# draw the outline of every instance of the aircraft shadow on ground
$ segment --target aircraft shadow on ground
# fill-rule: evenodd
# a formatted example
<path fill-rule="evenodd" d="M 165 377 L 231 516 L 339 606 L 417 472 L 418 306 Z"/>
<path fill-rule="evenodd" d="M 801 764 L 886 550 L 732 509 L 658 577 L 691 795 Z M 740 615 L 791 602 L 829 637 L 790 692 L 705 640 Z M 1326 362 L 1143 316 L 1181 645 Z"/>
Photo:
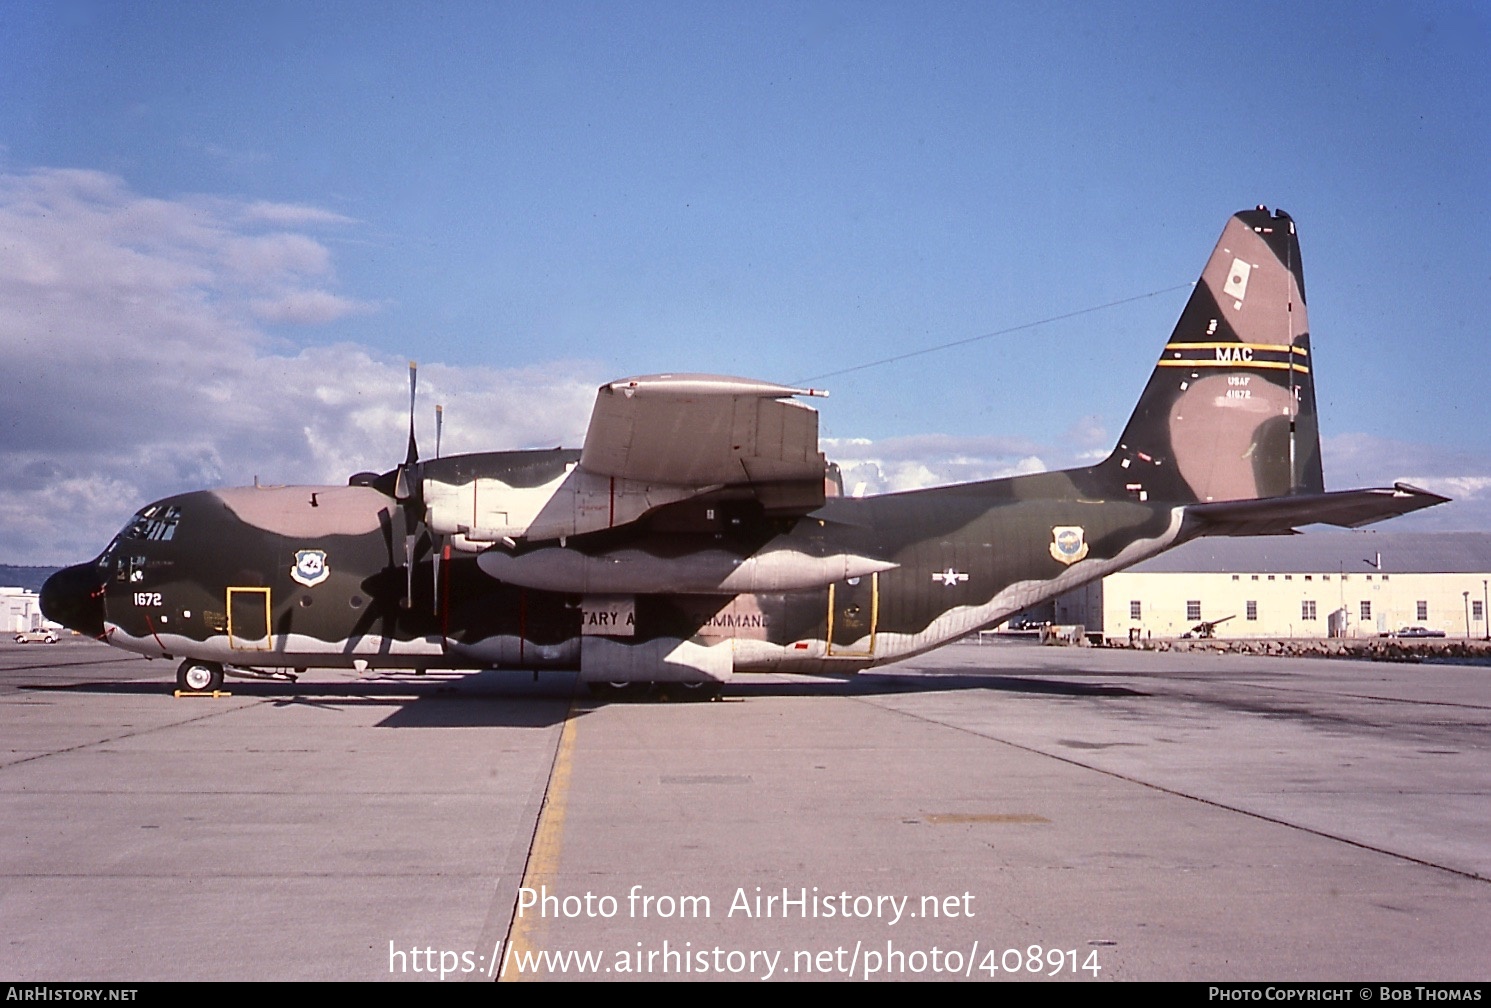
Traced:
<path fill-rule="evenodd" d="M 192 704 L 209 704 L 237 699 L 268 700 L 276 707 L 309 706 L 331 709 L 384 708 L 391 712 L 376 724 L 380 727 L 546 727 L 564 722 L 574 690 L 574 676 L 541 676 L 535 681 L 530 673 L 503 673 L 500 681 L 491 680 L 492 673 L 474 673 L 466 676 L 406 677 L 348 681 L 303 680 L 298 682 L 228 679 L 221 696 L 201 695 L 175 696 L 175 683 L 143 681 L 99 681 L 61 684 L 49 683 L 16 684 L 18 689 L 29 692 L 132 696 L 159 696 L 168 701 Z"/>
<path fill-rule="evenodd" d="M 725 689 L 725 696 L 809 696 L 824 695 L 869 696 L 923 693 L 980 691 L 1087 697 L 1124 697 L 1147 696 L 1143 691 L 1125 687 L 1073 682 L 1048 678 L 1042 670 L 1031 669 L 1029 675 L 976 674 L 961 670 L 925 669 L 918 675 L 866 672 L 850 678 L 785 683 L 777 682 L 755 682 L 747 678 L 734 680 Z"/>
<path fill-rule="evenodd" d="M 562 723 L 572 708 L 578 717 L 613 704 L 656 704 L 700 702 L 666 690 L 620 698 L 594 697 L 572 675 L 488 671 L 464 675 L 411 676 L 342 682 L 229 680 L 225 692 L 233 698 L 272 700 L 276 706 L 306 705 L 335 709 L 377 707 L 393 708 L 378 727 L 421 728 L 458 727 L 544 727 Z M 987 692 L 1078 697 L 1141 697 L 1149 694 L 1131 688 L 1064 681 L 1033 673 L 1029 676 L 973 674 L 962 671 L 927 670 L 919 675 L 863 673 L 852 677 L 790 681 L 757 680 L 745 675 L 725 685 L 720 700 L 726 703 L 778 697 L 868 697 L 926 693 Z M 140 681 L 99 681 L 67 684 L 17 684 L 22 691 L 172 697 L 175 684 Z M 211 703 L 215 698 L 186 696 L 180 702 Z"/>

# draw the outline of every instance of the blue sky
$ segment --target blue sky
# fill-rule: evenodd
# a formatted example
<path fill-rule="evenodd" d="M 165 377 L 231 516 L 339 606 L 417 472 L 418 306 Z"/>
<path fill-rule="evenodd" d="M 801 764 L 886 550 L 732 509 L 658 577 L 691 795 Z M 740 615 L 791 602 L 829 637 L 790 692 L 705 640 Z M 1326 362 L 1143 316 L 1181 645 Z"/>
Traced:
<path fill-rule="evenodd" d="M 401 457 L 405 361 L 420 360 L 424 437 L 434 402 L 446 404 L 446 451 L 579 443 L 597 383 L 633 374 L 696 369 L 790 382 L 1152 293 L 1120 306 L 821 381 L 824 446 L 872 490 L 1078 464 L 1111 447 L 1228 213 L 1262 202 L 1289 210 L 1301 229 L 1330 487 L 1413 480 L 1458 499 L 1397 527 L 1491 529 L 1491 356 L 1480 315 L 1491 291 L 1490 7 L 1466 3 L 1154 5 L 975 3 L 12 3 L 0 5 L 0 376 L 0 561 L 61 564 L 92 555 L 139 504 L 181 489 L 236 483 L 336 481 Z"/>

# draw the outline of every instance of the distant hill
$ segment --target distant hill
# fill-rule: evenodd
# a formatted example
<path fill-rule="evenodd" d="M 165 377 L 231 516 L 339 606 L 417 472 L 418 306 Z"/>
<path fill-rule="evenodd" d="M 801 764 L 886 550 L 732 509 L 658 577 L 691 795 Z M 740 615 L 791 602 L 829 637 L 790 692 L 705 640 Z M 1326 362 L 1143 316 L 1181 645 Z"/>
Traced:
<path fill-rule="evenodd" d="M 53 573 L 60 569 L 56 567 L 20 566 L 0 564 L 0 587 L 19 587 L 38 592 L 45 580 Z"/>

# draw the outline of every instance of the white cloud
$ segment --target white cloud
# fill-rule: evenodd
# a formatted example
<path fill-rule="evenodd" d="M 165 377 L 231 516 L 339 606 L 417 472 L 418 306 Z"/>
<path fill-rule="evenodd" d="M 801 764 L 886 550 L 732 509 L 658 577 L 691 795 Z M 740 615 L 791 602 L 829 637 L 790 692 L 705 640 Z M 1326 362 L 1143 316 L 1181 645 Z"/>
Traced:
<path fill-rule="evenodd" d="M 307 208 L 200 198 L 165 200 L 140 197 L 115 176 L 82 170 L 0 175 L 0 382 L 0 558 L 10 563 L 74 563 L 96 553 L 139 505 L 182 490 L 251 483 L 343 482 L 353 471 L 386 469 L 402 459 L 407 433 L 407 364 L 349 345 L 296 349 L 266 334 L 260 322 L 317 323 L 376 307 L 335 292 L 333 257 L 312 235 L 288 231 L 287 225 L 343 224 L 346 219 Z M 434 448 L 433 403 L 447 404 L 446 452 L 578 444 L 598 382 L 593 366 L 558 362 L 548 367 L 520 370 L 432 365 L 420 368 L 420 439 L 427 455 Z M 255 230 L 264 221 L 276 228 L 268 234 Z"/>
<path fill-rule="evenodd" d="M 251 284 L 265 284 L 297 275 L 322 276 L 330 270 L 330 253 L 322 244 L 305 235 L 280 233 L 229 238 L 224 244 L 223 259 L 228 268 L 242 281 Z"/>
<path fill-rule="evenodd" d="M 324 324 L 347 316 L 372 313 L 377 310 L 375 305 L 342 297 L 323 290 L 302 290 L 288 292 L 276 298 L 256 299 L 250 303 L 254 316 L 269 322 L 303 324 Z"/>
<path fill-rule="evenodd" d="M 1043 448 L 1025 439 L 984 436 L 957 436 L 941 434 L 924 434 L 872 440 L 861 438 L 821 438 L 821 448 L 830 460 L 839 464 L 846 494 L 859 495 L 908 490 L 1043 471 L 1050 467 L 1040 457 Z"/>
<path fill-rule="evenodd" d="M 1462 475 L 1437 478 L 1433 477 L 1423 478 L 1426 482 L 1434 482 L 1444 487 L 1446 492 L 1461 500 L 1482 500 L 1491 498 L 1491 475 L 1480 475 L 1476 476 Z M 1407 482 L 1414 483 L 1414 478 L 1410 477 Z"/>
<path fill-rule="evenodd" d="M 1322 439 L 1323 462 L 1327 489 L 1334 490 L 1405 483 L 1451 498 L 1450 502 L 1395 520 L 1390 527 L 1401 530 L 1432 531 L 1491 530 L 1491 458 L 1435 445 L 1402 441 L 1352 432 Z"/>
<path fill-rule="evenodd" d="M 261 222 L 282 226 L 341 225 L 358 223 L 353 219 L 321 208 L 302 205 L 257 201 L 241 207 L 240 219 L 250 223 Z"/>

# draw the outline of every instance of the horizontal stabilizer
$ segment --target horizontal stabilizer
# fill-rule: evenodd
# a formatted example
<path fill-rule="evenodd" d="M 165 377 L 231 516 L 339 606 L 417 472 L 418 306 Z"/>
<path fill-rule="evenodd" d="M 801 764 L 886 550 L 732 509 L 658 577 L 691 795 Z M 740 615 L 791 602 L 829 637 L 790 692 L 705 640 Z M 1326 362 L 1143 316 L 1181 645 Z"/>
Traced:
<path fill-rule="evenodd" d="M 1450 499 L 1401 482 L 1391 488 L 1375 488 L 1259 499 L 1194 504 L 1185 508 L 1188 521 L 1200 526 L 1195 534 L 1232 536 L 1292 534 L 1297 526 L 1319 523 L 1356 528 L 1446 502 Z"/>

